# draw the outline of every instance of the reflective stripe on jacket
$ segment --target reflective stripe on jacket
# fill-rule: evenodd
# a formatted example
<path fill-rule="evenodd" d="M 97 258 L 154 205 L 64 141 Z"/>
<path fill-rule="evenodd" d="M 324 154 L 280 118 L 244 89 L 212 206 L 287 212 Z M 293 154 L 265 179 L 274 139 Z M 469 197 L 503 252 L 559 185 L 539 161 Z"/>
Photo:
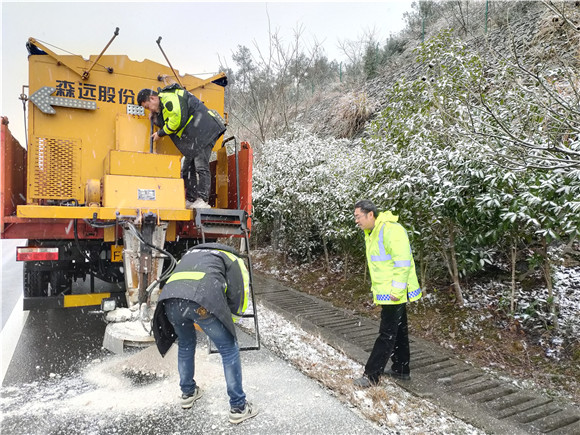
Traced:
<path fill-rule="evenodd" d="M 419 299 L 422 295 L 416 274 L 414 262 L 406 230 L 397 222 L 398 218 L 389 211 L 379 213 L 372 231 L 365 230 L 365 236 L 366 252 L 372 284 L 373 299 L 374 303 L 379 305 L 394 304 L 400 304 Z"/>
<path fill-rule="evenodd" d="M 192 248 L 185 253 L 177 265 L 174 271 L 163 287 L 158 302 L 154 315 L 152 327 L 158 349 L 163 356 L 176 338 L 173 328 L 167 319 L 164 307 L 163 301 L 169 299 L 182 299 L 194 301 L 203 307 L 217 318 L 229 331 L 235 338 L 236 334 L 234 323 L 237 317 L 242 315 L 248 306 L 249 290 L 249 273 L 244 262 L 232 248 L 218 243 L 205 243 Z"/>
<path fill-rule="evenodd" d="M 187 99 L 185 95 L 186 90 L 180 89 L 169 92 L 160 92 L 159 97 L 162 104 L 162 114 L 164 122 L 163 133 L 160 133 L 161 136 L 174 134 L 181 138 L 182 135 L 185 128 L 193 119 L 193 115 L 189 114 Z"/>
<path fill-rule="evenodd" d="M 159 90 L 158 94 L 161 105 L 161 116 L 155 115 L 154 122 L 160 129 L 158 133 L 160 137 L 169 135 L 173 142 L 184 156 L 192 157 L 196 155 L 195 149 L 200 149 L 207 146 L 213 147 L 216 142 L 226 129 L 222 122 L 194 95 L 175 84 Z"/>

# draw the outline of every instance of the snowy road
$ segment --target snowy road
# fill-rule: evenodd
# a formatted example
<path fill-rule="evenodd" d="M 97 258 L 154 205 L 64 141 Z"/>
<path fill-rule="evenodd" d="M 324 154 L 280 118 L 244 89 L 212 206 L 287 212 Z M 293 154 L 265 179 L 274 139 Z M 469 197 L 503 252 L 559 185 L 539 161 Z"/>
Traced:
<path fill-rule="evenodd" d="M 249 398 L 260 407 L 260 415 L 236 427 L 227 422 L 227 398 L 219 356 L 200 348 L 197 355 L 196 377 L 205 394 L 191 410 L 180 410 L 178 401 L 179 393 L 177 381 L 175 351 L 161 362 L 167 377 L 148 384 L 136 384 L 122 372 L 133 356 L 113 356 L 99 347 L 105 325 L 97 317 L 80 310 L 69 311 L 31 313 L 3 385 L 0 406 L 2 416 L 1 433 L 20 434 L 67 434 L 71 433 L 96 434 L 243 433 L 341 433 L 346 427 L 348 433 L 381 433 L 320 386 L 265 349 L 242 353 L 245 389 Z"/>
<path fill-rule="evenodd" d="M 136 383 L 124 374 L 124 369 L 135 364 L 136 354 L 113 355 L 101 347 L 105 325 L 99 314 L 88 309 L 72 309 L 29 313 L 3 382 L 0 400 L 0 432 L 14 434 L 146 434 L 256 433 L 261 434 L 294 433 L 322 434 L 333 433 L 381 433 L 380 429 L 368 422 L 318 384 L 266 349 L 242 353 L 245 389 L 249 399 L 260 407 L 260 415 L 236 427 L 227 422 L 227 397 L 219 355 L 208 354 L 204 340 L 199 347 L 196 360 L 196 378 L 205 395 L 189 411 L 179 408 L 179 396 L 175 348 L 164 360 L 156 358 L 158 373 L 164 372 L 164 377 L 149 383 Z M 3 263 L 3 307 L 5 290 L 20 285 L 21 273 L 10 260 Z M 144 351 L 147 355 L 154 359 L 152 352 Z"/>

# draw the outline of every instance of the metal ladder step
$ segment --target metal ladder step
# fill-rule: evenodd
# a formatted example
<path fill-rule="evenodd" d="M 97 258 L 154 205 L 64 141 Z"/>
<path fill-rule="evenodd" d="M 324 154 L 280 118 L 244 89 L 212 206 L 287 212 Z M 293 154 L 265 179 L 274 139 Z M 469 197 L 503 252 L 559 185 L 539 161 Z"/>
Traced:
<path fill-rule="evenodd" d="M 223 236 L 243 235 L 247 228 L 248 213 L 244 210 L 218 209 L 210 208 L 212 209 L 195 209 L 195 226 L 201 230 L 203 239 L 207 236 L 214 236 L 218 237 Z"/>
<path fill-rule="evenodd" d="M 195 225 L 200 230 L 202 238 L 202 243 L 205 243 L 206 236 L 230 236 L 234 235 L 243 236 L 243 245 L 246 252 L 239 252 L 241 258 L 245 260 L 249 275 L 249 290 L 252 306 L 252 312 L 240 316 L 243 318 L 252 318 L 254 321 L 254 344 L 246 346 L 239 346 L 239 351 L 256 350 L 260 350 L 260 339 L 255 295 L 254 291 L 252 265 L 249 249 L 250 245 L 249 243 L 248 228 L 247 224 L 249 217 L 245 210 L 220 209 L 196 209 L 195 214 Z M 208 345 L 209 353 L 218 353 L 218 350 L 213 347 L 213 344 L 208 336 Z"/>

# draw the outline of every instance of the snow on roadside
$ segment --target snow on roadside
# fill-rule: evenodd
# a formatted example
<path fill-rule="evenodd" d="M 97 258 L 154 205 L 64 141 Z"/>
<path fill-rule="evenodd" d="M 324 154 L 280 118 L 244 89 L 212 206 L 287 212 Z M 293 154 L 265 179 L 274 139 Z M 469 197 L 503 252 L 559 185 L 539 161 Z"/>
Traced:
<path fill-rule="evenodd" d="M 307 375 L 315 379 L 329 389 L 341 400 L 347 403 L 364 416 L 390 432 L 397 433 L 416 433 L 447 434 L 451 433 L 480 434 L 484 433 L 425 400 L 415 397 L 389 380 L 383 380 L 379 386 L 365 390 L 355 388 L 352 384 L 352 379 L 362 375 L 363 367 L 329 345 L 321 339 L 306 332 L 280 315 L 259 305 L 260 336 L 265 346 L 291 362 Z"/>
<path fill-rule="evenodd" d="M 40 427 L 55 429 L 59 428 L 58 418 L 70 422 L 71 427 L 93 427 L 93 433 L 98 433 L 98 427 L 109 430 L 108 423 L 100 417 L 107 414 L 113 421 L 126 419 L 135 414 L 149 414 L 161 409 L 176 409 L 177 381 L 175 358 L 169 358 L 166 377 L 150 384 L 137 387 L 119 373 L 128 358 L 113 356 L 91 361 L 85 369 L 81 377 L 56 375 L 44 380 L 33 382 L 16 387 L 4 387 L 0 402 L 1 418 L 6 424 L 38 418 L 44 422 Z M 357 414 L 375 423 L 386 433 L 479 434 L 483 433 L 427 401 L 413 396 L 389 380 L 384 380 L 380 386 L 366 390 L 354 389 L 352 379 L 362 374 L 364 368 L 327 344 L 323 340 L 308 333 L 277 314 L 261 306 L 259 310 L 260 331 L 264 347 L 281 356 L 309 377 L 318 381 L 331 394 L 346 404 Z M 201 378 L 222 382 L 221 366 L 215 355 L 213 364 L 195 364 Z M 199 352 L 199 359 L 210 358 Z"/>
<path fill-rule="evenodd" d="M 549 341 L 545 340 L 538 342 L 545 350 L 546 356 L 558 360 L 563 346 L 567 341 L 576 340 L 580 337 L 580 266 L 570 267 L 556 264 L 553 269 L 553 278 L 554 294 L 558 315 L 559 328 L 557 332 L 552 331 L 553 335 Z M 515 296 L 516 311 L 513 317 L 522 323 L 527 330 L 546 330 L 546 324 L 550 321 L 550 315 L 545 308 L 549 293 L 545 286 L 523 291 L 519 286 Z M 465 306 L 475 311 L 496 307 L 508 311 L 511 291 L 510 283 L 497 281 L 492 279 L 479 282 L 472 282 L 469 287 L 469 291 L 464 291 Z M 253 250 L 253 264 L 255 269 L 284 282 L 292 283 L 297 281 L 300 274 L 312 268 L 312 264 L 302 264 L 298 266 L 279 268 L 275 266 L 267 266 L 262 260 L 275 255 L 271 247 Z M 478 332 L 477 318 L 469 318 L 466 325 L 461 326 L 465 329 L 472 328 Z M 430 292 L 423 298 L 423 303 L 436 302 L 436 295 Z M 563 262 L 558 253 L 553 253 L 558 262 Z M 481 316 L 491 316 L 487 314 L 481 314 L 479 321 L 485 320 Z"/>
<path fill-rule="evenodd" d="M 557 301 L 559 305 L 559 309 L 560 327 L 569 328 L 570 335 L 576 337 L 580 336 L 580 267 L 557 267 L 554 274 L 555 290 L 557 294 Z"/>
<path fill-rule="evenodd" d="M 547 357 L 559 360 L 563 344 L 571 340 L 577 340 L 580 335 L 580 267 L 573 267 L 555 266 L 553 273 L 553 293 L 558 315 L 558 330 L 551 330 L 551 340 L 540 339 L 538 343 L 543 347 Z M 546 310 L 549 293 L 547 287 L 540 287 L 523 291 L 517 287 L 515 298 L 515 309 L 514 318 L 522 323 L 527 330 L 545 331 L 547 325 L 551 323 L 551 314 Z M 502 309 L 508 310 L 511 290 L 509 283 L 492 281 L 473 284 L 469 292 L 465 294 L 466 307 L 476 310 L 480 310 L 486 307 L 505 305 Z"/>

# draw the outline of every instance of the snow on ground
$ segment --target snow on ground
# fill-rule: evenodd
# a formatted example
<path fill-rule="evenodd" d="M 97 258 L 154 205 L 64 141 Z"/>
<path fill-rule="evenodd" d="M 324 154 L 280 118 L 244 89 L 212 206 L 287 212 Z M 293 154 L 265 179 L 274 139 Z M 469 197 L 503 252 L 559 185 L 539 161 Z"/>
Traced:
<path fill-rule="evenodd" d="M 136 411 L 143 408 L 145 404 L 150 403 L 159 406 L 175 403 L 176 399 L 175 383 L 176 379 L 175 373 L 159 381 L 138 388 L 138 394 L 130 378 L 119 375 L 123 358 L 116 356 L 102 359 L 95 359 L 89 362 L 85 368 L 82 377 L 66 376 L 51 374 L 49 379 L 33 382 L 16 387 L 2 387 L 3 393 L 0 403 L 4 419 L 8 414 L 12 417 L 16 416 L 41 415 L 47 412 L 53 412 L 67 414 L 78 412 L 87 413 L 97 413 L 113 411 L 122 413 Z M 29 400 L 22 401 L 22 393 L 30 395 Z"/>
<path fill-rule="evenodd" d="M 558 265 L 553 268 L 553 278 L 554 298 L 556 303 L 558 316 L 558 331 L 552 331 L 552 336 L 549 341 L 540 339 L 538 344 L 543 347 L 547 356 L 558 360 L 563 346 L 567 341 L 576 340 L 580 337 L 580 266 L 570 267 Z M 514 318 L 524 325 L 526 330 L 545 331 L 551 322 L 550 315 L 546 309 L 549 293 L 546 286 L 524 291 L 518 285 L 516 289 Z M 493 280 L 482 282 L 470 282 L 468 290 L 464 291 L 465 306 L 475 311 L 482 311 L 481 315 L 491 307 L 496 307 L 506 312 L 510 309 L 511 287 L 510 283 Z M 274 255 L 271 247 L 253 250 L 255 269 L 281 280 L 290 283 L 296 282 L 300 275 L 312 268 L 312 264 L 303 264 L 281 270 L 276 267 L 265 266 L 260 259 Z M 476 319 L 468 317 L 463 327 L 477 332 L 479 327 Z M 428 291 L 423 299 L 423 303 L 436 302 L 437 295 Z M 340 260 L 335 259 L 331 266 L 334 272 L 339 272 L 343 269 Z M 561 254 L 555 253 L 556 262 L 562 262 Z M 491 313 L 486 315 L 491 318 Z M 486 319 L 480 318 L 480 322 Z"/>
<path fill-rule="evenodd" d="M 557 300 L 559 307 L 559 312 L 560 326 L 564 329 L 569 330 L 571 336 L 580 337 L 580 267 L 571 268 L 561 267 L 557 267 L 554 275 L 555 287 L 557 295 Z"/>
<path fill-rule="evenodd" d="M 426 400 L 411 395 L 388 379 L 383 379 L 380 387 L 363 390 L 352 387 L 352 380 L 363 373 L 363 367 L 327 344 L 321 339 L 306 332 L 280 315 L 259 305 L 260 335 L 264 346 L 319 383 L 329 393 L 364 418 L 377 424 L 383 433 L 479 434 L 484 433 L 460 420 Z M 136 413 L 151 414 L 161 409 L 178 409 L 178 394 L 175 355 L 168 357 L 166 366 L 157 372 L 159 378 L 154 382 L 136 387 L 129 378 L 117 375 L 127 364 L 126 359 L 115 356 L 90 361 L 81 377 L 64 377 L 53 375 L 48 379 L 16 387 L 5 387 L 0 401 L 1 421 L 43 417 L 49 414 L 68 418 L 76 413 L 84 416 L 94 414 L 102 433 L 106 432 L 99 416 L 106 412 L 112 420 L 123 420 Z M 580 267 L 572 268 L 557 267 L 554 276 L 554 285 L 563 337 L 578 336 L 580 329 Z M 472 308 L 495 305 L 509 297 L 509 284 L 493 282 L 486 284 L 473 285 L 466 298 L 467 305 Z M 200 348 L 197 376 L 207 379 L 224 379 L 217 355 L 208 355 Z M 532 292 L 519 291 L 516 296 L 520 320 L 525 321 L 533 312 L 529 308 L 533 300 L 547 300 L 547 289 L 539 289 Z M 225 420 L 224 397 L 213 397 L 209 413 L 224 415 L 219 419 Z M 545 344 L 547 354 L 557 359 L 560 342 L 557 337 Z M 224 423 L 217 432 L 227 432 L 228 425 Z M 464 328 L 477 328 L 477 322 L 473 321 Z M 258 396 L 259 392 L 250 388 L 247 394 Z M 320 393 L 315 393 L 314 400 L 321 400 Z M 267 408 L 270 403 L 261 403 Z"/>
<path fill-rule="evenodd" d="M 539 344 L 545 349 L 546 356 L 559 360 L 563 342 L 570 340 L 577 340 L 580 335 L 580 267 L 572 267 L 556 266 L 553 273 L 553 292 L 558 318 L 558 331 L 552 330 L 551 340 L 540 339 Z M 520 288 L 516 288 L 514 318 L 522 323 L 527 330 L 545 331 L 551 323 L 551 316 L 546 310 L 549 293 L 547 287 L 540 287 L 535 289 L 525 291 Z M 509 310 L 511 288 L 508 283 L 491 281 L 486 283 L 478 283 L 473 285 L 469 292 L 465 292 L 466 306 L 475 310 L 486 307 L 502 306 L 505 311 Z"/>
<path fill-rule="evenodd" d="M 393 430 L 397 433 L 464 434 L 476 434 L 485 433 L 458 419 L 427 401 L 411 395 L 388 379 L 383 379 L 379 387 L 364 389 L 355 388 L 352 384 L 352 380 L 362 375 L 364 367 L 333 348 L 321 339 L 311 335 L 276 313 L 259 306 L 260 332 L 262 341 L 267 347 L 299 368 L 302 372 L 315 379 L 328 388 L 341 400 L 356 408 L 363 415 L 386 429 Z"/>
<path fill-rule="evenodd" d="M 228 422 L 228 403 L 222 366 L 218 354 L 208 354 L 204 337 L 200 337 L 199 347 L 196 356 L 196 379 L 203 394 L 191 410 L 182 410 L 179 404 L 176 346 L 162 360 L 154 348 L 127 355 L 111 355 L 104 352 L 102 358 L 92 360 L 80 374 L 69 372 L 43 378 L 38 381 L 3 388 L 0 403 L 0 431 L 13 435 L 80 434 L 101 435 L 122 434 L 126 435 L 191 434 L 288 434 L 292 433 L 315 434 L 338 433 L 348 427 L 347 433 L 365 435 L 386 433 L 379 427 L 363 419 L 317 383 L 300 373 L 296 368 L 267 349 L 242 353 L 242 363 L 244 374 L 244 387 L 249 399 L 261 409 L 258 416 L 237 426 Z M 134 363 L 140 366 L 144 362 L 164 372 L 165 376 L 150 383 L 132 383 L 133 378 L 122 375 L 121 371 Z"/>
<path fill-rule="evenodd" d="M 361 375 L 364 368 L 318 338 L 304 331 L 281 316 L 261 306 L 258 310 L 261 336 L 265 349 L 258 352 L 242 352 L 245 388 L 249 398 L 260 404 L 262 416 L 248 421 L 245 427 L 233 427 L 227 423 L 227 399 L 219 355 L 208 355 L 202 344 L 196 356 L 196 376 L 205 395 L 196 405 L 195 412 L 183 413 L 178 404 L 179 393 L 175 345 L 163 360 L 152 347 L 139 354 L 123 355 L 107 355 L 89 362 L 80 376 L 51 374 L 48 378 L 15 387 L 3 387 L 0 402 L 0 427 L 8 433 L 44 434 L 49 433 L 113 434 L 118 433 L 183 433 L 183 425 L 194 424 L 196 433 L 296 433 L 311 434 L 326 433 L 331 424 L 346 425 L 342 433 L 383 433 L 478 434 L 483 433 L 424 400 L 411 395 L 386 378 L 380 386 L 365 390 L 352 387 L 352 379 Z M 136 385 L 130 377 L 119 375 L 128 366 L 139 367 L 143 362 L 155 367 L 159 378 L 152 382 Z M 318 382 L 307 381 L 295 368 Z M 358 418 L 373 422 L 369 427 L 362 424 Z M 267 356 L 271 351 L 280 356 L 281 360 Z M 305 414 L 311 418 L 308 422 L 300 421 Z"/>

